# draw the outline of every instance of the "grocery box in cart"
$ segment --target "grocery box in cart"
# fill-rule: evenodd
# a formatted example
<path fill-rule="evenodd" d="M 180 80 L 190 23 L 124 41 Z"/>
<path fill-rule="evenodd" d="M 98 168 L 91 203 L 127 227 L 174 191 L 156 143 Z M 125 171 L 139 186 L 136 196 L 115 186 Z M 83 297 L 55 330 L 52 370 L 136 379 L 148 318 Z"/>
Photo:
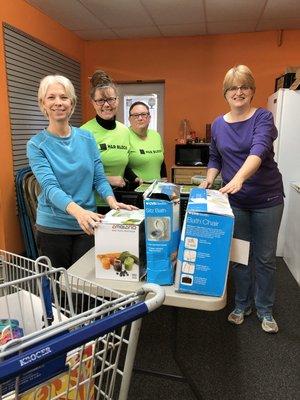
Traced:
<path fill-rule="evenodd" d="M 177 255 L 178 245 L 180 236 L 179 205 L 179 201 L 180 195 L 179 190 L 179 186 L 169 183 L 155 181 L 144 194 L 145 223 L 146 235 L 147 271 L 147 282 L 163 285 L 170 285 L 174 283 L 174 273 Z"/>
<path fill-rule="evenodd" d="M 215 190 L 208 190 L 194 187 L 191 191 L 188 203 L 180 241 L 177 265 L 176 278 L 176 285 L 179 291 L 214 296 L 222 296 L 225 290 L 229 263 L 234 223 L 234 217 L 228 200 L 228 196 Z"/>
<path fill-rule="evenodd" d="M 50 399 L 71 400 L 95 400 L 94 379 L 90 382 L 90 378 L 93 373 L 93 363 L 92 359 L 93 355 L 93 343 L 91 343 L 86 345 L 81 354 L 79 351 L 70 353 L 67 358 L 66 363 L 69 367 L 68 371 L 60 374 L 33 388 L 18 396 L 18 400 L 46 400 Z M 15 400 L 15 394 L 6 396 L 4 400 Z"/>
<path fill-rule="evenodd" d="M 96 277 L 100 278 L 129 281 L 139 281 L 145 274 L 146 265 L 145 246 L 144 215 L 144 210 L 125 210 L 112 210 L 106 214 L 104 219 L 95 232 L 95 259 Z"/>
<path fill-rule="evenodd" d="M 17 336 L 12 335 L 16 340 L 42 329 L 43 323 L 43 312 L 41 299 L 34 294 L 22 289 L 23 290 L 12 290 L 6 295 L 0 295 L 0 320 L 2 324 L 6 321 L 6 325 L 0 334 L 1 338 L 4 339 L 0 344 L 4 345 L 8 342 L 4 337 L 5 333 L 13 333 L 16 328 L 21 334 Z M 20 382 L 20 392 L 26 391 L 34 385 L 37 385 L 57 375 L 66 370 L 66 352 L 55 359 L 34 369 L 25 370 L 31 363 L 33 359 L 42 358 L 52 350 L 46 345 L 29 356 L 24 353 L 24 357 L 20 361 L 21 366 L 23 366 L 25 371 Z M 15 387 L 15 380 L 12 379 L 5 382 L 2 386 L 2 394 L 10 393 Z M 54 319 L 53 324 L 58 324 L 58 316 L 56 310 L 53 311 Z M 65 320 L 67 318 L 63 316 L 61 318 Z"/>

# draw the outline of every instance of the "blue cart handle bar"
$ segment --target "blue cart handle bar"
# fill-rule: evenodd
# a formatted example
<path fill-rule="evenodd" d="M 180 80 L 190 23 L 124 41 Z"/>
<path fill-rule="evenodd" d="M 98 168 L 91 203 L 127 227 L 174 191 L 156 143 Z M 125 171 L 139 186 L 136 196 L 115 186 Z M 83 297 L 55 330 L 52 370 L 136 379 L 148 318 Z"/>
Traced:
<path fill-rule="evenodd" d="M 141 302 L 126 308 L 106 317 L 101 320 L 96 320 L 90 324 L 58 336 L 47 341 L 43 341 L 42 345 L 35 346 L 28 350 L 20 354 L 0 362 L 0 384 L 10 379 L 14 378 L 31 370 L 38 366 L 56 358 L 61 355 L 73 349 L 111 332 L 117 328 L 128 324 L 133 321 L 142 317 L 149 312 L 148 308 L 145 302 Z"/>

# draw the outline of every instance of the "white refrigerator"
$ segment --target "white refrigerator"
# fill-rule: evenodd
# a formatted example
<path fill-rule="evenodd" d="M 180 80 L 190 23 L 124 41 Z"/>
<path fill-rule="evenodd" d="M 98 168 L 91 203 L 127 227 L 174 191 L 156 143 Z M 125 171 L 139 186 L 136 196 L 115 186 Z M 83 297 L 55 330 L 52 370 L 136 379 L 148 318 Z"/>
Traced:
<path fill-rule="evenodd" d="M 275 159 L 282 174 L 285 194 L 285 206 L 278 239 L 277 248 L 277 256 L 284 257 L 284 251 L 286 246 L 285 242 L 290 239 L 286 235 L 287 215 L 289 207 L 290 185 L 293 182 L 300 182 L 300 91 L 295 91 L 287 89 L 280 89 L 268 98 L 268 109 L 273 113 L 275 124 L 278 130 L 278 138 L 274 143 Z M 300 201 L 298 205 L 300 206 Z"/>
<path fill-rule="evenodd" d="M 291 184 L 289 192 L 289 202 L 287 210 L 286 240 L 285 242 L 283 256 L 284 254 L 284 260 L 288 266 L 291 272 L 299 285 L 300 285 L 300 181 L 299 183 Z"/>

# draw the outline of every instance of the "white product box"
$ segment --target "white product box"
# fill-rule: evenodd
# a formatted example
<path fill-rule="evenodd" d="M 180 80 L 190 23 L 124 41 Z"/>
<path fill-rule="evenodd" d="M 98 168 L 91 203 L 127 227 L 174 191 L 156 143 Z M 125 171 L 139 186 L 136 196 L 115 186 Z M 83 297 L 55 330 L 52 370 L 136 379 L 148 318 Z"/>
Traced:
<path fill-rule="evenodd" d="M 227 196 L 215 190 L 207 190 L 199 188 L 195 188 L 191 190 L 180 241 L 177 265 L 176 278 L 176 286 L 179 291 L 214 296 L 223 296 L 226 285 L 234 223 L 234 218 Z"/>
<path fill-rule="evenodd" d="M 145 260 L 145 245 L 144 222 L 144 210 L 140 209 L 131 211 L 125 210 L 112 210 L 106 214 L 104 219 L 95 232 L 95 258 L 96 278 L 100 278 L 129 281 L 139 281 L 145 274 L 146 263 Z"/>
<path fill-rule="evenodd" d="M 145 221 L 146 235 L 147 271 L 147 282 L 163 285 L 170 285 L 174 283 L 174 273 L 177 255 L 178 245 L 180 236 L 179 211 L 179 186 L 170 183 L 154 182 L 144 194 Z"/>

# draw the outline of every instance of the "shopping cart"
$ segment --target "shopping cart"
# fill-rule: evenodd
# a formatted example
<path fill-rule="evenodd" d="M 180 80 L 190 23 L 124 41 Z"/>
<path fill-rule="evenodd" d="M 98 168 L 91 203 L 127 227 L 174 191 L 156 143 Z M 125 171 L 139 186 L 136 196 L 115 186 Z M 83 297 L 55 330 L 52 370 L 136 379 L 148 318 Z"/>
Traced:
<path fill-rule="evenodd" d="M 142 317 L 160 306 L 164 300 L 164 290 L 158 285 L 146 284 L 136 293 L 125 295 L 118 292 L 95 284 L 70 274 L 63 268 L 53 269 L 46 257 L 41 257 L 35 261 L 0 250 L 0 267 L 3 281 L 0 285 L 0 320 L 6 318 L 8 326 L 5 332 L 11 335 L 8 342 L 0 346 L 0 399 L 17 399 L 21 400 L 46 399 L 75 399 L 81 400 L 116 399 L 123 400 L 127 398 Z M 14 336 L 14 329 L 24 330 L 22 338 Z"/>

